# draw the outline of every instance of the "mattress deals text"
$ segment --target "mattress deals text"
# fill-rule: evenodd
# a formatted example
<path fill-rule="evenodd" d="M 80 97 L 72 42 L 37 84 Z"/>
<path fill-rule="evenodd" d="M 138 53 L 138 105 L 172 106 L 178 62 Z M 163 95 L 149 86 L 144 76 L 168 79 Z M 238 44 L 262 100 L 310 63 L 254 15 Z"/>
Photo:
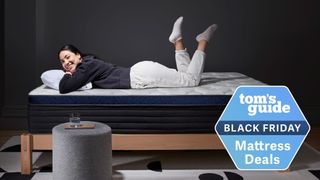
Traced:
<path fill-rule="evenodd" d="M 290 143 L 266 143 L 262 141 L 247 142 L 246 140 L 241 141 L 237 140 L 235 142 L 235 150 L 238 151 L 246 151 L 244 158 L 245 158 L 245 163 L 246 165 L 255 164 L 266 164 L 264 165 L 273 164 L 279 164 L 281 160 L 279 156 L 277 156 L 272 153 L 271 153 L 266 156 L 257 156 L 253 154 L 250 153 L 250 151 L 262 151 L 260 152 L 267 151 L 290 151 L 291 149 Z"/>
<path fill-rule="evenodd" d="M 235 92 L 228 103 L 215 126 L 215 131 L 220 138 L 236 166 L 239 170 L 284 170 L 288 168 L 293 159 L 304 140 L 310 129 L 310 126 L 298 106 L 288 88 L 284 86 L 240 86 Z"/>
<path fill-rule="evenodd" d="M 240 104 L 247 105 L 248 105 L 247 109 L 248 111 L 248 115 L 250 116 L 254 116 L 258 113 L 290 113 L 290 106 L 287 104 L 282 104 L 282 103 L 279 99 L 277 102 L 277 97 L 274 95 L 268 95 L 270 94 L 262 95 L 257 95 L 251 96 L 253 95 L 248 95 L 240 94 L 239 96 Z"/>

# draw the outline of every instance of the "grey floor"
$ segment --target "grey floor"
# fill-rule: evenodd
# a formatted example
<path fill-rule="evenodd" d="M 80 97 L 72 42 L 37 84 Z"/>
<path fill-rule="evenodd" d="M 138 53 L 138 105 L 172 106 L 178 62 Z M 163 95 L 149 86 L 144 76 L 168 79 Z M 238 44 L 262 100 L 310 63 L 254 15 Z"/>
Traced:
<path fill-rule="evenodd" d="M 222 150 L 210 151 L 113 151 L 113 179 L 118 180 L 177 179 L 190 180 L 217 180 L 221 179 L 228 180 L 236 180 L 240 179 L 251 180 L 277 179 L 284 180 L 319 180 L 320 168 L 320 153 L 307 144 L 303 145 L 295 158 L 291 166 L 291 171 L 286 173 L 275 171 L 240 171 L 236 169 L 226 151 Z M 0 149 L 0 180 L 9 180 L 13 179 L 18 180 L 52 180 L 52 153 L 48 151 L 33 152 L 33 159 L 34 173 L 29 176 L 20 176 L 20 156 L 19 137 L 13 137 L 5 144 Z"/>

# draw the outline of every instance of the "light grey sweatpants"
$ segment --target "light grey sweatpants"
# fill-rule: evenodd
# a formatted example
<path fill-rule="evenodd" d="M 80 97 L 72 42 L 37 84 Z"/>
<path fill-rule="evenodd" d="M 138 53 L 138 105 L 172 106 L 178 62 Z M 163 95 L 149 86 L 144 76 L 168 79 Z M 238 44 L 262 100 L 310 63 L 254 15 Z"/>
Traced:
<path fill-rule="evenodd" d="M 176 50 L 175 55 L 177 69 L 169 68 L 163 65 L 156 62 L 150 61 L 142 61 L 137 63 L 131 67 L 130 75 L 131 83 L 131 88 L 142 88 L 165 87 L 181 87 L 196 86 L 199 84 L 204 65 L 205 55 L 203 51 L 196 50 L 191 61 L 189 55 L 186 50 Z"/>

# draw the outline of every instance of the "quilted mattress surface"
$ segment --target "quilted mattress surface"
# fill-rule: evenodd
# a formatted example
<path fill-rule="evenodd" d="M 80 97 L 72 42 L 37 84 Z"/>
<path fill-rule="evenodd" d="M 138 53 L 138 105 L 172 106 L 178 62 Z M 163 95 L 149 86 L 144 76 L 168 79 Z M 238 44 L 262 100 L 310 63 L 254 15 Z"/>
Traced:
<path fill-rule="evenodd" d="M 66 94 L 60 94 L 57 90 L 51 89 L 43 85 L 33 90 L 29 94 L 29 103 L 34 104 L 132 104 L 136 105 L 143 104 L 200 104 L 225 104 L 238 86 L 241 85 L 263 85 L 264 83 L 240 73 L 232 72 L 210 72 L 206 73 L 203 73 L 200 85 L 196 87 L 172 88 L 161 88 L 139 89 L 93 89 L 82 91 L 76 91 Z"/>

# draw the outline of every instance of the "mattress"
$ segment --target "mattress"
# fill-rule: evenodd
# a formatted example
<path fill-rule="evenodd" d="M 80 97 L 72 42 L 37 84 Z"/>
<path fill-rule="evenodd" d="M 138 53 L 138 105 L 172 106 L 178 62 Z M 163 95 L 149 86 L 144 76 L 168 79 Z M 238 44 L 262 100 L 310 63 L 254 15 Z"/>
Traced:
<path fill-rule="evenodd" d="M 209 72 L 202 74 L 200 85 L 196 87 L 172 88 L 129 89 L 93 89 L 81 91 L 77 91 L 66 94 L 61 94 L 56 90 L 50 89 L 43 85 L 33 90 L 29 94 L 28 115 L 29 131 L 33 133 L 45 133 L 50 132 L 54 125 L 68 121 L 68 114 L 72 112 L 80 112 L 82 120 L 96 121 L 105 123 L 109 125 L 114 133 L 200 133 L 213 132 L 213 127 L 236 88 L 240 85 L 266 85 L 260 81 L 237 72 Z"/>

